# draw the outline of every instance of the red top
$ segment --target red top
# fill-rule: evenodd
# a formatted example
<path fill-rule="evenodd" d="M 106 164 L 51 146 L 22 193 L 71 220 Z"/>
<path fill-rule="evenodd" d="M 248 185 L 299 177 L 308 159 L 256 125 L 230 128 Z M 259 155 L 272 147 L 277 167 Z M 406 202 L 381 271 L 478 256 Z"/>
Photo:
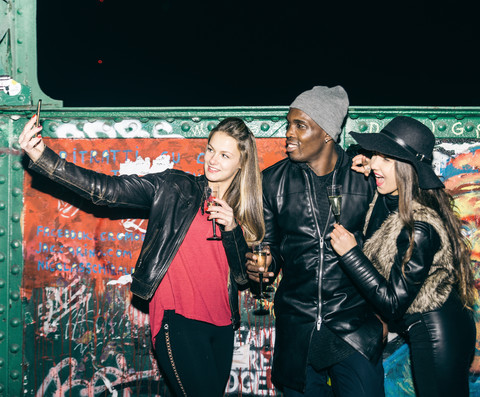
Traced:
<path fill-rule="evenodd" d="M 199 210 L 186 235 L 178 251 L 154 295 L 149 305 L 150 324 L 153 342 L 155 343 L 155 337 L 160 330 L 165 310 L 173 310 L 184 317 L 209 323 L 219 326 L 225 326 L 231 324 L 231 313 L 227 288 L 229 270 L 226 255 L 221 241 L 205 240 L 213 235 L 212 222 L 207 219 L 208 213 L 203 214 Z M 217 226 L 217 233 L 221 232 Z"/>

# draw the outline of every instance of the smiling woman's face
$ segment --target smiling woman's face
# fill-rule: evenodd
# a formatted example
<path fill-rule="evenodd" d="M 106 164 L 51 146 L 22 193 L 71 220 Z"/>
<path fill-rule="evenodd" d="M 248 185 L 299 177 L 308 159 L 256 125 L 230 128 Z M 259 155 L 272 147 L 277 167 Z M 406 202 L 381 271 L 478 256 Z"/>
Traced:
<path fill-rule="evenodd" d="M 227 189 L 241 166 L 241 154 L 236 140 L 222 131 L 216 131 L 210 139 L 205 152 L 205 160 L 204 169 L 205 175 L 208 181 L 218 183 L 224 186 L 223 192 Z"/>
<path fill-rule="evenodd" d="M 377 191 L 381 194 L 387 194 L 398 195 L 398 189 L 396 179 L 396 175 L 395 166 L 396 160 L 384 156 L 380 154 L 376 154 L 372 157 L 370 165 L 376 179 Z"/>

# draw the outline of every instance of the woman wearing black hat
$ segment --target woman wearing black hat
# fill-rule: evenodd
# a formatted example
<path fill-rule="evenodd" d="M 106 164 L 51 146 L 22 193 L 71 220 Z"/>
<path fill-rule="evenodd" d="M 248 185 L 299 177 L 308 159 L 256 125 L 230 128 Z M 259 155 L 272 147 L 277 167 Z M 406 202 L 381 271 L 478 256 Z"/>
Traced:
<path fill-rule="evenodd" d="M 475 298 L 469 248 L 462 234 L 462 226 L 452 209 L 453 200 L 431 168 L 435 138 L 429 128 L 409 117 L 395 117 L 380 133 L 372 134 L 350 133 L 363 148 L 374 153 L 370 161 L 363 158 L 368 165 L 358 165 L 357 170 L 367 173 L 374 172 L 377 185 L 377 194 L 367 215 L 365 230 L 366 242 L 362 251 L 352 234 L 340 225 L 336 225 L 331 235 L 331 245 L 341 257 L 341 265 L 392 331 L 403 334 L 410 346 L 412 370 L 416 394 L 420 396 L 469 396 L 468 382 L 469 370 L 475 347 L 475 326 L 471 308 Z"/>

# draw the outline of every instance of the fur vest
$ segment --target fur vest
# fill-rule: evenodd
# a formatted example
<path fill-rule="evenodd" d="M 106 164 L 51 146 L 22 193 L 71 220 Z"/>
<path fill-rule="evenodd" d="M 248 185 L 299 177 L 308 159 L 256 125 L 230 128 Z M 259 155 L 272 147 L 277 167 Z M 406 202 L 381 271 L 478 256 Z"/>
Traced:
<path fill-rule="evenodd" d="M 455 282 L 455 270 L 453 264 L 453 256 L 449 239 L 442 222 L 435 211 L 416 202 L 413 202 L 413 215 L 414 221 L 419 221 L 431 224 L 440 237 L 441 246 L 435 255 L 428 276 L 414 301 L 407 310 L 408 314 L 431 311 L 440 308 L 448 297 Z M 380 273 L 388 280 L 397 252 L 396 241 L 403 228 L 398 212 L 394 212 L 386 219 L 382 225 L 365 244 L 363 251 Z M 375 202 L 376 196 L 367 214 L 367 225 L 370 218 Z"/>

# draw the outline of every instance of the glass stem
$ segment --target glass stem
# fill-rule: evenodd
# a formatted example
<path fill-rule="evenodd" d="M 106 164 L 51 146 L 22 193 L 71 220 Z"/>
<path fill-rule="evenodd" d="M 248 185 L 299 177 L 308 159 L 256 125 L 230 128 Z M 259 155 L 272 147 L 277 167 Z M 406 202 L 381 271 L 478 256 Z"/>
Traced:
<path fill-rule="evenodd" d="M 259 275 L 259 286 L 260 290 L 259 297 L 262 298 L 263 298 L 263 273 L 260 272 Z"/>

